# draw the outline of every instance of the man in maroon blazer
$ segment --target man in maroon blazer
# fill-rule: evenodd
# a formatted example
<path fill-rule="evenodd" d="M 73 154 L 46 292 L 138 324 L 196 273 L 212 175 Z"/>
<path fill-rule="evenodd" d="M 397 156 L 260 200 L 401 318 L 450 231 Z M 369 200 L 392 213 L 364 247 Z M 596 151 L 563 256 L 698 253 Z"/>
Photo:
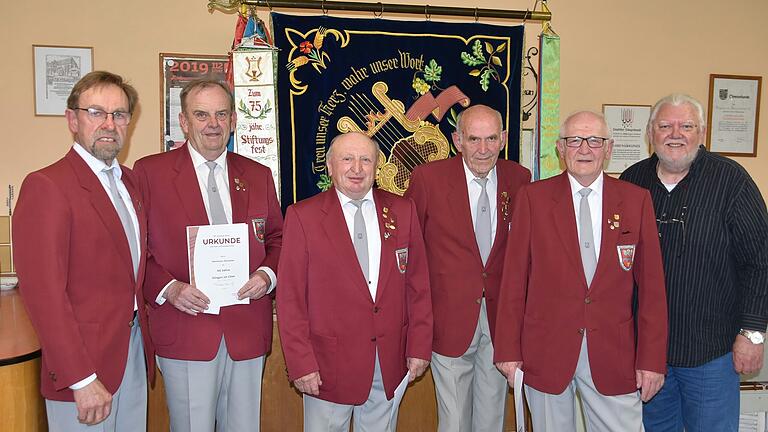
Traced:
<path fill-rule="evenodd" d="M 562 127 L 557 149 L 568 170 L 560 176 L 531 184 L 521 189 L 515 202 L 501 288 L 495 335 L 495 361 L 512 386 L 516 369 L 523 368 L 526 393 L 536 432 L 575 431 L 574 393 L 578 390 L 582 398 L 588 425 L 595 431 L 642 431 L 641 402 L 651 399 L 664 382 L 667 340 L 667 313 L 663 270 L 652 200 L 646 190 L 603 174 L 603 165 L 610 157 L 613 143 L 603 116 L 589 112 L 579 112 L 568 117 Z M 633 294 L 636 290 L 637 308 L 633 309 Z"/>
<path fill-rule="evenodd" d="M 505 379 L 493 365 L 492 335 L 512 204 L 518 189 L 530 181 L 530 172 L 514 162 L 497 159 L 507 140 L 507 132 L 502 130 L 501 114 L 487 106 L 477 105 L 464 110 L 459 116 L 453 142 L 460 152 L 458 156 L 420 166 L 414 171 L 406 196 L 414 200 L 420 219 L 428 256 L 435 326 L 433 346 L 432 367 L 438 401 L 439 431 L 501 431 L 503 427 L 507 387 Z"/>
<path fill-rule="evenodd" d="M 424 373 L 429 362 L 432 336 L 432 316 L 425 250 L 413 202 L 384 191 L 372 189 L 379 154 L 378 145 L 364 134 L 349 133 L 333 139 L 327 154 L 327 167 L 335 187 L 289 207 L 286 216 L 284 242 L 278 276 L 281 285 L 277 294 L 278 324 L 289 377 L 299 391 L 304 393 L 304 431 L 345 432 L 349 430 L 350 417 L 354 417 L 355 430 L 372 431 L 395 431 L 398 407 L 393 400 L 394 390 L 409 372 L 411 381 Z"/>
<path fill-rule="evenodd" d="M 188 139 L 188 143 L 176 150 L 143 158 L 134 165 L 145 195 L 149 227 L 147 273 L 143 291 L 146 301 L 153 307 L 149 310 L 151 335 L 157 347 L 158 361 L 164 378 L 172 431 L 213 431 L 216 424 L 217 430 L 259 430 L 261 383 L 265 356 L 271 348 L 272 330 L 272 299 L 268 292 L 274 288 L 282 233 L 282 217 L 270 169 L 253 161 L 225 150 L 235 118 L 232 94 L 224 84 L 209 80 L 198 80 L 188 84 L 181 93 L 180 124 Z M 250 298 L 249 303 L 222 307 L 218 314 L 203 313 L 209 302 L 208 297 L 190 282 L 186 226 L 247 223 L 249 233 L 249 280 L 238 292 L 239 299 Z"/>
<path fill-rule="evenodd" d="M 151 376 L 154 371 L 154 353 L 148 336 L 145 306 L 141 292 L 146 254 L 146 220 L 138 185 L 131 171 L 117 162 L 138 97 L 136 91 L 119 76 L 97 70 L 86 75 L 74 86 L 67 101 L 66 120 L 76 142 L 64 157 L 50 166 L 29 174 L 23 182 L 13 224 L 14 250 L 20 290 L 42 348 L 41 391 L 46 402 L 49 430 L 55 431 L 104 430 L 146 430 L 147 389 L 147 365 Z"/>

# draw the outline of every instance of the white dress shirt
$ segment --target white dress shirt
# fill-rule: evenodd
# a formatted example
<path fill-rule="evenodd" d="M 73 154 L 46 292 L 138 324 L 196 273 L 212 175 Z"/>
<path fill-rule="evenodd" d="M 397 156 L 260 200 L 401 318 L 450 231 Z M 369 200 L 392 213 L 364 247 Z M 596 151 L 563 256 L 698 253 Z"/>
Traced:
<path fill-rule="evenodd" d="M 138 220 L 132 200 L 122 180 L 122 171 L 116 159 L 109 166 L 91 154 L 78 143 L 74 143 L 73 149 L 84 161 L 97 177 L 114 207 L 115 201 L 110 191 L 109 180 L 105 170 L 112 169 L 119 195 L 128 210 L 131 222 L 133 225 L 136 245 L 140 245 L 139 236 L 139 227 Z M 78 390 L 86 386 L 96 380 L 97 376 L 95 373 L 88 377 L 68 387 L 73 390 Z M 137 302 L 134 295 L 134 311 L 137 311 Z"/>
<path fill-rule="evenodd" d="M 495 241 L 497 225 L 497 195 L 498 183 L 496 166 L 487 174 L 488 181 L 486 185 L 486 190 L 489 198 L 491 221 L 491 247 Z M 480 184 L 474 180 L 476 177 L 471 171 L 462 159 L 467 184 L 469 200 L 469 205 L 474 229 L 477 217 L 477 207 L 482 188 Z"/>
<path fill-rule="evenodd" d="M 592 191 L 587 198 L 590 209 L 592 224 L 593 237 L 595 245 L 594 250 L 596 255 L 596 259 L 599 263 L 601 245 L 602 223 L 601 225 L 602 214 L 604 175 L 602 172 L 593 183 L 588 186 Z M 578 224 L 579 219 L 581 196 L 579 191 L 584 188 L 570 173 L 567 173 L 572 193 L 573 206 L 575 211 L 575 221 L 577 228 L 579 241 L 581 241 L 582 233 Z"/>
<path fill-rule="evenodd" d="M 373 198 L 372 189 L 365 194 L 361 208 L 366 227 L 367 241 L 368 246 L 369 272 L 368 288 L 372 299 L 375 301 L 376 297 L 380 269 L 381 247 L 381 240 L 377 214 L 377 209 Z M 354 217 L 358 207 L 351 203 L 352 199 L 348 197 L 336 189 L 350 237 L 350 239 L 354 244 Z"/>
<path fill-rule="evenodd" d="M 227 219 L 227 223 L 232 224 L 232 205 L 230 196 L 230 192 L 227 162 L 227 151 L 225 150 L 220 156 L 215 159 L 216 165 L 214 169 L 214 176 L 224 209 L 225 214 Z M 210 207 L 208 200 L 208 178 L 210 170 L 206 164 L 207 160 L 190 145 L 187 144 L 195 171 L 207 216 L 209 221 L 211 220 Z M 262 266 L 257 269 L 265 272 L 269 279 L 268 294 L 275 289 L 277 281 L 276 275 L 272 269 L 266 266 Z M 172 283 L 176 282 L 175 279 L 171 281 L 161 290 L 156 299 L 157 304 L 162 305 L 166 300 L 164 293 Z"/>

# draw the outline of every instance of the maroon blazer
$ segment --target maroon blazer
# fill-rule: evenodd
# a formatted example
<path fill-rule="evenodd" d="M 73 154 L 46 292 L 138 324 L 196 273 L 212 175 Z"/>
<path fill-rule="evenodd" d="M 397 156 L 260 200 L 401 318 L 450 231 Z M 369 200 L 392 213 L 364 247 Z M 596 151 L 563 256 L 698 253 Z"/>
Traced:
<path fill-rule="evenodd" d="M 367 399 L 373 378 L 375 355 L 378 351 L 386 398 L 392 398 L 395 389 L 406 373 L 406 358 L 431 359 L 432 316 L 425 251 L 415 209 L 411 201 L 381 190 L 373 191 L 381 238 L 380 270 L 376 299 L 372 300 L 365 278 L 360 268 L 335 189 L 331 189 L 293 205 L 287 209 L 284 242 L 279 271 L 280 286 L 277 291 L 277 307 L 280 336 L 290 381 L 319 370 L 322 382 L 319 398 L 340 404 L 362 404 Z"/>
<path fill-rule="evenodd" d="M 117 212 L 102 185 L 87 164 L 73 149 L 62 159 L 47 167 L 28 175 L 23 182 L 13 217 L 14 259 L 19 279 L 19 289 L 42 348 L 41 393 L 48 400 L 75 401 L 69 386 L 95 373 L 107 390 L 114 394 L 121 383 L 126 363 L 134 308 L 134 299 L 137 300 L 140 325 L 146 330 L 147 318 L 141 290 L 146 260 L 146 218 L 135 176 L 128 168 L 122 167 L 122 180 L 131 196 L 138 219 L 141 257 L 135 281 L 129 245 Z M 143 340 L 150 381 L 154 378 L 154 354 L 148 331 L 143 331 Z"/>
<path fill-rule="evenodd" d="M 604 179 L 601 247 L 596 272 L 588 289 L 581 261 L 572 195 L 567 173 L 557 177 L 533 183 L 520 190 L 516 201 L 509 236 L 494 343 L 495 349 L 494 361 L 524 361 L 525 383 L 540 391 L 552 394 L 562 393 L 574 375 L 585 328 L 592 377 L 597 390 L 604 395 L 626 394 L 636 390 L 635 370 L 639 369 L 666 373 L 667 313 L 664 275 L 652 200 L 647 190 L 605 175 Z M 634 258 L 621 255 L 622 246 L 634 246 Z M 637 314 L 633 313 L 633 286 L 637 292 Z"/>
<path fill-rule="evenodd" d="M 469 205 L 468 189 L 461 154 L 455 157 L 422 165 L 416 168 L 412 175 L 406 195 L 414 200 L 418 212 L 426 246 L 429 265 L 434 319 L 434 332 L 433 351 L 449 357 L 459 357 L 465 353 L 473 337 L 479 318 L 481 298 L 485 290 L 487 312 L 492 334 L 496 315 L 499 285 L 502 275 L 504 253 L 506 249 L 508 228 L 515 196 L 520 187 L 530 182 L 530 172 L 515 162 L 499 159 L 496 165 L 498 182 L 497 197 L 497 229 L 491 252 L 484 267 L 474 235 L 474 226 Z"/>
<path fill-rule="evenodd" d="M 207 214 L 187 144 L 176 150 L 148 156 L 136 162 L 134 169 L 140 180 L 145 198 L 149 226 L 147 271 L 144 286 L 144 296 L 149 306 L 149 327 L 158 355 L 172 359 L 206 361 L 213 359 L 218 350 L 221 337 L 225 337 L 228 353 L 235 360 L 252 359 L 266 354 L 271 349 L 272 331 L 272 296 L 265 296 L 246 305 L 235 305 L 222 308 L 219 315 L 201 314 L 194 316 L 181 312 L 167 301 L 160 307 L 155 301 L 160 291 L 173 279 L 189 284 L 186 226 L 209 225 Z M 280 253 L 283 221 L 271 172 L 268 168 L 242 156 L 229 152 L 227 156 L 230 196 L 234 223 L 247 223 L 249 231 L 249 272 L 253 273 L 259 266 L 267 266 L 276 272 Z M 258 228 L 260 237 L 255 236 Z"/>

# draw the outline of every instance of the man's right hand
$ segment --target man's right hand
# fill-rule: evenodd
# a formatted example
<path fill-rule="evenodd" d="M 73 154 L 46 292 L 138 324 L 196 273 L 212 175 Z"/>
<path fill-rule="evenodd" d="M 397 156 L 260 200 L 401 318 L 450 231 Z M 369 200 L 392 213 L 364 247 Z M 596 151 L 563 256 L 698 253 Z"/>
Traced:
<path fill-rule="evenodd" d="M 102 384 L 97 378 L 92 382 L 81 389 L 73 390 L 79 422 L 88 425 L 94 425 L 100 423 L 108 417 L 111 411 L 112 395 Z"/>
<path fill-rule="evenodd" d="M 523 362 L 519 361 L 514 361 L 512 362 L 499 362 L 495 363 L 497 368 L 507 379 L 508 384 L 510 388 L 514 388 L 515 373 L 517 369 L 522 368 Z"/>
<path fill-rule="evenodd" d="M 319 372 L 313 372 L 295 380 L 294 383 L 295 387 L 301 392 L 310 395 L 315 396 L 319 395 L 319 388 L 322 384 Z"/>
<path fill-rule="evenodd" d="M 163 295 L 172 305 L 182 312 L 195 316 L 199 313 L 207 309 L 210 302 L 209 298 L 199 290 L 193 286 L 179 281 L 174 281 L 167 289 Z"/>

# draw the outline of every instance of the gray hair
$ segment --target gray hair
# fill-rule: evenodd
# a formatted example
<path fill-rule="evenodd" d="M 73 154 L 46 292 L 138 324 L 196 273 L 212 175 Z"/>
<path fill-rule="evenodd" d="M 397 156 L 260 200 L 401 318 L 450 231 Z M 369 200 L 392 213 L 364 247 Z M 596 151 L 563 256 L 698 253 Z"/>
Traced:
<path fill-rule="evenodd" d="M 500 131 L 504 129 L 503 120 L 501 113 L 499 111 L 485 105 L 473 105 L 460 112 L 457 116 L 456 121 L 455 133 L 461 137 L 461 133 L 463 122 L 463 117 L 465 113 L 474 109 L 474 108 L 481 107 L 485 108 L 494 114 L 498 122 Z"/>
<path fill-rule="evenodd" d="M 575 117 L 586 114 L 590 115 L 597 119 L 602 125 L 605 128 L 607 136 L 603 138 L 612 139 L 612 135 L 611 128 L 607 124 L 606 120 L 603 114 L 591 111 L 585 110 L 574 112 L 568 115 L 562 123 L 559 130 L 559 137 L 560 139 L 564 138 L 565 134 L 566 125 Z"/>
<path fill-rule="evenodd" d="M 376 157 L 376 162 L 378 162 L 378 158 L 381 151 L 380 145 L 377 140 L 374 139 L 361 132 L 348 132 L 346 133 L 342 133 L 335 136 L 331 141 L 326 152 L 326 164 L 329 163 L 332 156 L 334 145 L 339 139 L 348 133 L 358 133 L 364 137 L 374 145 Z"/>
<path fill-rule="evenodd" d="M 698 119 L 698 123 L 700 127 L 706 124 L 704 117 L 704 109 L 700 102 L 696 99 L 688 95 L 680 93 L 673 93 L 661 99 L 652 107 L 648 123 L 646 128 L 646 132 L 650 138 L 652 135 L 652 126 L 660 109 L 665 105 L 680 106 L 684 104 L 688 104 L 695 109 Z"/>

